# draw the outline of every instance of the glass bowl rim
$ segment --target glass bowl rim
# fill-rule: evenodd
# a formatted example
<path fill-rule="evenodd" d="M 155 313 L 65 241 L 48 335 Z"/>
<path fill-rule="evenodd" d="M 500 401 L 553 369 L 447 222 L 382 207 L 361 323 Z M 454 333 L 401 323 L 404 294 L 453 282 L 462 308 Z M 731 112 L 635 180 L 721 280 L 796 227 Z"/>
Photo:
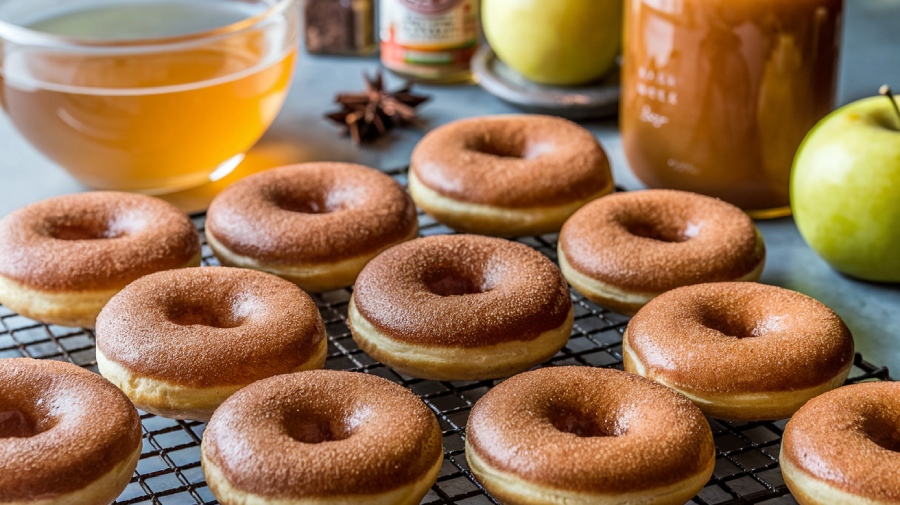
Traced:
<path fill-rule="evenodd" d="M 299 0 L 276 0 L 261 12 L 227 25 L 207 30 L 173 36 L 107 40 L 59 35 L 31 29 L 0 19 L 0 44 L 6 42 L 18 45 L 63 48 L 93 48 L 97 49 L 157 46 L 164 46 L 196 41 L 202 41 L 238 33 L 247 30 L 264 22 L 282 13 L 296 4 Z"/>

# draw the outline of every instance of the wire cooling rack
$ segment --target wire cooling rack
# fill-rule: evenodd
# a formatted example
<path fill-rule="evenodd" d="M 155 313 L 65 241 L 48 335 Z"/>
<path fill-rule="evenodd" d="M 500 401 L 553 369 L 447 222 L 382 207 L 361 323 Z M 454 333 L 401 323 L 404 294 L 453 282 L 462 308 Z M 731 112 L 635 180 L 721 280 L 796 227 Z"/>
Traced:
<path fill-rule="evenodd" d="M 351 290 L 343 289 L 314 296 L 326 325 L 329 341 L 326 368 L 364 372 L 380 376 L 401 384 L 418 394 L 438 417 L 442 429 L 445 458 L 437 482 L 423 499 L 422 504 L 499 504 L 478 483 L 471 474 L 464 454 L 464 430 L 471 406 L 498 381 L 452 382 L 422 380 L 400 374 L 368 357 L 352 340 L 346 321 Z M 710 420 L 717 450 L 715 470 L 710 481 L 690 503 L 699 505 L 760 503 L 769 504 L 796 504 L 785 485 L 778 464 L 781 437 L 786 421 L 738 423 Z M 142 412 L 144 436 L 142 454 L 134 477 L 115 504 L 193 505 L 217 503 L 205 482 L 200 463 L 200 445 L 205 423 L 170 420 Z M 27 357 L 68 361 L 96 372 L 95 341 L 92 331 L 38 323 L 0 306 L 0 358 Z M 622 368 L 621 342 L 628 318 L 597 306 L 573 291 L 575 322 L 571 338 L 565 347 L 543 366 L 576 365 Z M 887 369 L 869 364 L 857 354 L 848 383 L 875 380 L 890 380 Z M 518 238 L 556 261 L 556 235 Z M 419 214 L 420 234 L 424 236 L 453 232 L 426 215 Z M 203 265 L 219 265 L 203 236 L 205 215 L 192 216 L 203 241 Z M 387 172 L 405 185 L 405 169 Z"/>

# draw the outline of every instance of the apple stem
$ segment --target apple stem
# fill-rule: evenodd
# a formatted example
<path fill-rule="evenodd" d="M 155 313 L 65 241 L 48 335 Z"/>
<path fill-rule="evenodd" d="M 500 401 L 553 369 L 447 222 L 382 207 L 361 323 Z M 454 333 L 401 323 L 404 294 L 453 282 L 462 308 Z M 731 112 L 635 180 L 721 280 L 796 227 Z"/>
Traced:
<path fill-rule="evenodd" d="M 879 92 L 880 94 L 889 98 L 898 118 L 898 126 L 900 126 L 900 109 L 889 86 L 885 84 L 880 87 Z"/>

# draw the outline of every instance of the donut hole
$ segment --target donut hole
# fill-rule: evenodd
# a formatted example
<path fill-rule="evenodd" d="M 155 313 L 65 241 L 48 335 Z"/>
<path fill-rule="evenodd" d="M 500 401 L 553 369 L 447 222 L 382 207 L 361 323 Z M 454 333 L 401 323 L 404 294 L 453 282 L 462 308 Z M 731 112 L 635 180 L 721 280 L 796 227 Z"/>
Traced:
<path fill-rule="evenodd" d="M 563 409 L 554 413 L 550 418 L 551 422 L 556 429 L 562 432 L 572 434 L 576 436 L 584 438 L 597 437 L 612 437 L 624 435 L 624 431 L 616 422 L 608 422 L 602 418 L 572 409 Z"/>
<path fill-rule="evenodd" d="M 342 210 L 362 200 L 364 196 L 360 194 L 360 188 L 353 185 L 343 185 L 334 187 L 326 188 L 317 187 L 313 188 L 307 187 L 279 187 L 272 190 L 267 198 L 277 207 L 285 211 L 307 214 L 325 214 Z"/>
<path fill-rule="evenodd" d="M 423 281 L 428 291 L 434 294 L 442 297 L 453 296 L 460 296 L 483 293 L 488 291 L 483 284 L 480 279 L 475 279 L 470 275 L 466 275 L 462 272 L 447 270 L 437 270 L 432 272 L 427 273 Z"/>
<path fill-rule="evenodd" d="M 740 339 L 762 337 L 766 332 L 766 325 L 762 324 L 751 316 L 732 313 L 707 312 L 701 315 L 700 319 L 700 323 L 704 326 L 729 337 Z"/>
<path fill-rule="evenodd" d="M 26 413 L 20 410 L 2 410 L 0 413 L 0 439 L 9 438 L 25 438 L 33 436 L 37 434 L 41 431 L 37 425 Z"/>
<path fill-rule="evenodd" d="M 306 214 L 325 214 L 333 211 L 329 206 L 324 195 L 306 195 L 302 198 L 294 198 L 289 195 L 278 195 L 273 202 L 276 206 L 283 210 Z"/>
<path fill-rule="evenodd" d="M 499 158 L 529 160 L 534 159 L 542 155 L 553 151 L 554 147 L 551 143 L 543 142 L 529 142 L 521 137 L 514 136 L 506 138 L 483 138 L 471 140 L 465 147 L 469 150 L 482 154 Z"/>
<path fill-rule="evenodd" d="M 225 307 L 219 304 L 211 304 L 208 306 L 201 306 L 196 304 L 196 302 L 184 301 L 187 303 L 173 304 L 169 308 L 167 318 L 172 322 L 181 326 L 188 326 L 197 325 L 223 329 L 239 327 L 243 322 L 244 317 L 239 311 L 233 310 L 231 306 Z"/>
<path fill-rule="evenodd" d="M 867 418 L 864 424 L 864 431 L 870 440 L 879 446 L 889 451 L 896 452 L 900 452 L 900 424 L 895 419 L 891 419 L 881 413 L 877 413 Z"/>
<path fill-rule="evenodd" d="M 679 243 L 686 242 L 698 234 L 699 226 L 689 223 L 683 226 L 669 223 L 654 221 L 648 221 L 637 219 L 626 220 L 622 223 L 628 233 L 635 236 L 662 242 L 671 243 Z"/>
<path fill-rule="evenodd" d="M 114 226 L 108 226 L 108 223 L 96 222 L 85 222 L 83 223 L 62 223 L 52 227 L 50 231 L 50 236 L 55 239 L 68 241 L 89 240 L 109 239 L 118 238 L 126 234 L 125 230 L 120 229 Z"/>
<path fill-rule="evenodd" d="M 286 422 L 287 433 L 293 439 L 305 444 L 317 444 L 345 440 L 351 436 L 354 426 L 350 423 L 346 423 L 341 420 L 321 415 L 307 413 L 292 415 Z"/>

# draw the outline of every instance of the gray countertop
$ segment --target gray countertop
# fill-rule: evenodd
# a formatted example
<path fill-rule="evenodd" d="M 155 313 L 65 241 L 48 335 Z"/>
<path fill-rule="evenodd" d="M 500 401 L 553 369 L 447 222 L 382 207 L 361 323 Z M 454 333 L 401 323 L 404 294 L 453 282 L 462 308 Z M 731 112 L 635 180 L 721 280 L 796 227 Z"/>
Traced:
<path fill-rule="evenodd" d="M 337 129 L 322 118 L 323 113 L 334 108 L 331 101 L 335 92 L 362 88 L 361 72 L 378 70 L 377 59 L 311 57 L 303 55 L 297 69 L 296 78 L 284 109 L 270 130 L 249 155 L 248 170 L 304 161 L 323 160 L 353 161 L 384 169 L 406 166 L 413 147 L 425 130 L 400 130 L 373 145 L 359 148 L 337 134 Z M 823 301 L 842 316 L 855 335 L 857 348 L 869 362 L 887 366 L 897 375 L 900 371 L 900 351 L 896 344 L 900 339 L 900 286 L 859 282 L 837 274 L 804 243 L 791 218 L 759 222 L 768 247 L 768 261 L 762 277 L 763 282 L 796 290 Z M 875 93 L 880 84 L 889 83 L 900 89 L 900 68 L 895 57 L 900 51 L 900 0 L 848 0 L 847 5 L 839 99 L 841 104 Z M 0 114 L 0 215 L 47 197 L 86 190 L 64 172 L 42 157 L 16 133 L 4 115 Z M 431 127 L 462 117 L 490 114 L 513 113 L 517 111 L 473 85 L 463 86 L 421 86 L 416 89 L 434 97 L 421 109 L 424 122 Z M 642 185 L 631 175 L 623 154 L 615 120 L 584 124 L 598 137 L 610 156 L 617 183 L 627 188 L 638 188 Z M 203 207 L 204 193 L 200 191 L 174 195 L 169 199 L 187 210 L 198 210 Z"/>

